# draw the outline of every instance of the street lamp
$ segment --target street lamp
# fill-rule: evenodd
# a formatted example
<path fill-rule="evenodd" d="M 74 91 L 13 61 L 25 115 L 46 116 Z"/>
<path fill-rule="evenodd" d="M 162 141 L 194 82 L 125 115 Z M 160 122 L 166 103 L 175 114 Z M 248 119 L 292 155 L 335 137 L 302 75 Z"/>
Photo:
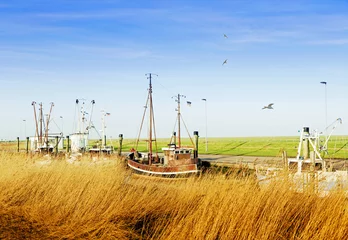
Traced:
<path fill-rule="evenodd" d="M 326 123 L 325 130 L 326 133 L 325 133 L 327 136 L 327 129 L 326 129 L 328 125 L 327 122 L 327 90 L 326 85 L 327 87 L 327 82 L 323 81 L 324 82 L 320 82 L 320 83 L 325 85 L 325 119 Z"/>
<path fill-rule="evenodd" d="M 25 139 L 26 137 L 26 120 L 25 119 L 21 120 L 24 122 L 24 129 Z"/>
<path fill-rule="evenodd" d="M 64 133 L 63 128 L 63 116 L 60 116 L 62 127 L 61 132 L 62 130 L 62 134 L 63 136 L 63 131 Z"/>
<path fill-rule="evenodd" d="M 208 151 L 208 147 L 207 132 L 207 99 L 204 98 L 201 100 L 205 102 L 205 113 L 206 127 L 206 134 L 205 138 L 206 146 L 206 153 Z"/>

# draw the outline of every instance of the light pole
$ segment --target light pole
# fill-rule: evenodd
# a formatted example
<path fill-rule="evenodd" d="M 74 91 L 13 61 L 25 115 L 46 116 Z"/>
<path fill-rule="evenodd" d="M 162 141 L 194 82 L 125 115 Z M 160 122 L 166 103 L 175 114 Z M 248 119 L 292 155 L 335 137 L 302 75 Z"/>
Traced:
<path fill-rule="evenodd" d="M 325 85 L 325 122 L 326 120 L 325 124 L 326 124 L 325 129 L 325 133 L 327 136 L 327 129 L 326 129 L 328 125 L 327 122 L 327 90 L 326 85 L 327 87 L 327 82 L 323 81 L 324 82 L 320 82 L 320 83 Z"/>
<path fill-rule="evenodd" d="M 23 119 L 24 125 L 24 134 L 25 136 L 24 137 L 26 138 L 26 121 L 27 120 Z"/>
<path fill-rule="evenodd" d="M 63 116 L 60 116 L 62 128 L 61 130 L 62 132 L 62 137 L 63 135 L 63 131 L 64 133 L 63 128 Z"/>
<path fill-rule="evenodd" d="M 201 100 L 205 102 L 205 115 L 206 129 L 206 134 L 205 138 L 206 146 L 206 152 L 208 151 L 208 147 L 207 132 L 207 99 L 204 98 Z"/>

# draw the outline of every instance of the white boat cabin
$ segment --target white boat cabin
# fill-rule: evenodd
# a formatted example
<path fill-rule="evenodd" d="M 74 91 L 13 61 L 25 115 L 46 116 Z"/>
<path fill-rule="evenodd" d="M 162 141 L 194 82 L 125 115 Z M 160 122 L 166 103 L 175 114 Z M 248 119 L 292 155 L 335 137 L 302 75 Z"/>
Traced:
<path fill-rule="evenodd" d="M 163 164 L 165 165 L 174 166 L 179 165 L 185 163 L 190 163 L 192 159 L 191 155 L 193 151 L 193 148 L 186 148 L 182 147 L 178 148 L 174 146 L 176 145 L 171 145 L 168 147 L 162 148 L 164 156 L 164 160 Z"/>

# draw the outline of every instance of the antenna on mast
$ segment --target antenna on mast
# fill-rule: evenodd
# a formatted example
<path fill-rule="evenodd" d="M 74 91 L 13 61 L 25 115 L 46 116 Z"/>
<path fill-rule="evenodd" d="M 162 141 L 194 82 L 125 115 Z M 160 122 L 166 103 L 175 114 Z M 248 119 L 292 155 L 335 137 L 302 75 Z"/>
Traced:
<path fill-rule="evenodd" d="M 178 106 L 176 110 L 179 113 L 177 113 L 178 129 L 178 146 L 180 149 L 181 145 L 181 130 L 180 123 L 181 119 L 180 104 L 180 99 L 181 97 L 186 98 L 186 96 L 185 95 L 177 94 L 178 95 L 171 97 L 175 99 L 175 100 L 178 104 Z"/>

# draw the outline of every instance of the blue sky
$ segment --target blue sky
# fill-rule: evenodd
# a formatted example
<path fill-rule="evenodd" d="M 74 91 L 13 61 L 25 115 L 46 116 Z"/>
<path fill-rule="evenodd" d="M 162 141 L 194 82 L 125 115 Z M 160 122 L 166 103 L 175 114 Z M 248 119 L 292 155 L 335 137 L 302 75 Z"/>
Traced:
<path fill-rule="evenodd" d="M 159 75 L 153 79 L 155 116 L 158 137 L 169 137 L 175 124 L 175 103 L 171 97 L 179 93 L 187 96 L 185 100 L 192 102 L 191 108 L 182 104 L 182 113 L 190 132 L 197 130 L 205 137 L 205 103 L 200 99 L 207 98 L 208 137 L 259 136 L 296 136 L 300 127 L 307 126 L 321 130 L 325 128 L 327 109 L 327 122 L 331 123 L 338 117 L 343 118 L 343 124 L 335 133 L 348 135 L 348 129 L 344 127 L 348 114 L 347 108 L 348 76 L 348 1 L 206 1 L 180 0 L 176 1 L 70 0 L 42 1 L 36 0 L 18 1 L 0 1 L 0 98 L 2 104 L 0 131 L 0 139 L 13 139 L 34 134 L 34 121 L 32 101 L 43 102 L 45 112 L 49 112 L 49 103 L 54 101 L 52 131 L 63 125 L 65 135 L 74 132 L 75 99 L 80 98 L 96 101 L 93 116 L 94 125 L 100 129 L 101 109 L 111 113 L 107 120 L 107 135 L 115 137 L 122 132 L 126 138 L 136 138 L 139 127 L 147 94 L 148 81 L 145 74 L 151 72 Z M 261 110 L 262 106 L 274 102 L 274 110 Z M 325 86 L 320 81 L 327 81 L 325 99 Z M 221 65 L 226 58 L 229 63 Z"/>

